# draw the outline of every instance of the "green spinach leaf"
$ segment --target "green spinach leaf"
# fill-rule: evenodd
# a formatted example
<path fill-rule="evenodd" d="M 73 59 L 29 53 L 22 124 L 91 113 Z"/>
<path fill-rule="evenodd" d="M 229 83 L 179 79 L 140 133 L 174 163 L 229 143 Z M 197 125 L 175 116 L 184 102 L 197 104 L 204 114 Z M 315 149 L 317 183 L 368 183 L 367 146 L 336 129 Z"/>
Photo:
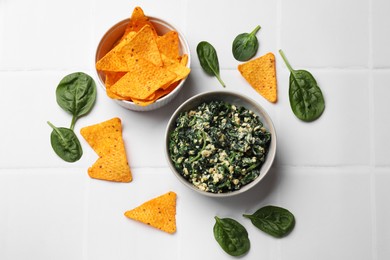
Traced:
<path fill-rule="evenodd" d="M 93 79 L 88 75 L 82 72 L 76 72 L 66 76 L 62 79 L 57 87 L 56 92 L 56 97 L 58 105 L 73 116 L 70 128 L 73 130 L 76 121 L 79 117 L 88 113 L 92 108 L 95 102 L 96 97 L 97 93 L 96 89 L 96 85 Z"/>
<path fill-rule="evenodd" d="M 287 235 L 294 228 L 295 224 L 295 218 L 293 214 L 286 209 L 279 207 L 270 205 L 261 208 L 251 215 L 249 214 L 244 214 L 243 216 L 250 219 L 253 224 L 258 228 L 264 232 L 275 237 L 280 238 Z"/>
<path fill-rule="evenodd" d="M 223 87 L 225 87 L 225 83 L 221 80 L 220 74 L 219 63 L 217 53 L 214 47 L 209 43 L 205 41 L 201 41 L 197 46 L 197 53 L 200 63 L 201 66 L 207 74 L 215 76 Z"/>
<path fill-rule="evenodd" d="M 291 66 L 287 59 L 282 50 L 278 50 L 290 72 L 289 85 L 289 95 L 290 105 L 292 110 L 297 117 L 302 120 L 308 122 L 313 121 L 319 118 L 323 112 L 325 108 L 325 101 L 321 90 L 317 84 L 315 79 L 309 71 L 303 70 L 294 70 Z"/>
<path fill-rule="evenodd" d="M 224 251 L 230 255 L 235 256 L 240 256 L 248 252 L 250 248 L 250 241 L 248 237 L 248 234 L 244 226 L 235 220 L 230 218 L 224 218 L 220 219 L 217 215 L 215 218 L 216 222 L 213 229 L 215 239 L 219 244 Z"/>
<path fill-rule="evenodd" d="M 64 160 L 68 162 L 74 162 L 80 159 L 83 153 L 81 145 L 77 137 L 72 129 L 61 127 L 55 127 L 51 122 L 47 122 L 53 130 L 51 134 L 51 144 L 53 149 L 58 156 Z"/>
<path fill-rule="evenodd" d="M 235 59 L 239 61 L 247 61 L 253 57 L 257 52 L 259 45 L 258 38 L 257 40 L 256 33 L 262 28 L 258 25 L 251 33 L 243 33 L 238 35 L 234 40 L 232 46 L 232 52 Z"/>

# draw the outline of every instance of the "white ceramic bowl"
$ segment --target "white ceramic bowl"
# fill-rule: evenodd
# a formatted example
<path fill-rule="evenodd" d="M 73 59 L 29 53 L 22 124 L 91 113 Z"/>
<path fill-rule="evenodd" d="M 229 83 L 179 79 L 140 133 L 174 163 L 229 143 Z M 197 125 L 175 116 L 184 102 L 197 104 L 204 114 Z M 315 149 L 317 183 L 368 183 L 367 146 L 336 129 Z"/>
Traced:
<path fill-rule="evenodd" d="M 107 53 L 111 50 L 116 42 L 121 38 L 130 19 L 126 19 L 119 22 L 110 28 L 104 35 L 100 41 L 96 51 L 95 59 L 95 63 L 103 57 Z M 178 86 L 171 92 L 165 96 L 160 98 L 155 102 L 151 104 L 146 106 L 142 106 L 138 105 L 130 101 L 118 100 L 112 99 L 116 102 L 123 107 L 130 110 L 139 111 L 149 111 L 157 109 L 167 104 L 174 99 L 182 88 L 187 78 L 182 79 Z M 161 19 L 154 17 L 148 16 L 153 25 L 157 31 L 158 35 L 162 35 L 171 30 L 177 31 L 179 38 L 179 45 L 181 54 L 188 54 L 188 60 L 187 67 L 190 68 L 191 61 L 190 50 L 188 43 L 184 36 L 178 28 L 167 22 Z M 105 86 L 104 81 L 105 77 L 104 72 L 96 70 L 97 75 L 99 83 L 105 90 Z"/>
<path fill-rule="evenodd" d="M 268 173 L 274 161 L 276 150 L 276 141 L 277 143 L 276 132 L 272 120 L 264 109 L 257 103 L 251 99 L 235 92 L 225 91 L 213 91 L 211 92 L 207 92 L 196 95 L 186 101 L 180 106 L 176 110 L 171 117 L 168 123 L 165 134 L 165 154 L 170 168 L 174 174 L 185 186 L 194 191 L 201 194 L 212 197 L 227 197 L 244 193 L 244 192 L 249 190 L 259 183 Z M 252 111 L 259 116 L 264 126 L 271 134 L 271 141 L 266 159 L 260 170 L 260 175 L 254 180 L 235 191 L 223 193 L 214 193 L 200 190 L 188 181 L 179 173 L 170 159 L 169 144 L 169 139 L 170 133 L 175 129 L 175 122 L 181 113 L 195 108 L 203 102 L 207 102 L 217 100 L 224 101 L 237 106 L 242 106 Z"/>

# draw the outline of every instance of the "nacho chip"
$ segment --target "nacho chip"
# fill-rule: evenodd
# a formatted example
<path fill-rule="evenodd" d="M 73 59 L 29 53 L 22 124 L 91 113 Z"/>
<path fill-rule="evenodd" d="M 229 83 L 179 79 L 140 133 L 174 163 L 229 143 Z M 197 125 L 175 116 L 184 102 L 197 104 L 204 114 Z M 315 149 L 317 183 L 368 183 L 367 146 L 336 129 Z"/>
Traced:
<path fill-rule="evenodd" d="M 127 73 L 125 72 L 114 72 L 109 71 L 105 72 L 105 84 L 106 88 L 110 88 L 113 85 L 122 77 Z"/>
<path fill-rule="evenodd" d="M 138 99 L 132 98 L 131 100 L 136 104 L 142 106 L 146 106 L 156 102 L 156 100 L 168 94 L 174 90 L 178 85 L 181 82 L 177 81 L 170 85 L 165 89 L 159 89 L 155 91 L 152 95 L 145 99 Z"/>
<path fill-rule="evenodd" d="M 112 118 L 112 119 L 93 125 L 85 127 L 80 130 L 80 133 L 97 154 L 99 157 L 95 163 L 88 169 L 88 173 L 91 178 L 110 181 L 121 182 L 128 182 L 132 181 L 132 176 L 127 159 L 125 148 L 122 136 L 122 129 L 121 120 L 118 118 Z"/>
<path fill-rule="evenodd" d="M 127 73 L 125 72 L 114 72 L 106 71 L 105 74 L 105 81 L 104 81 L 106 88 L 106 92 L 107 96 L 113 99 L 124 100 L 126 100 L 126 98 L 118 95 L 112 92 L 111 90 L 111 86 L 113 85 L 121 78 Z"/>
<path fill-rule="evenodd" d="M 118 53 L 119 56 L 124 57 L 128 64 L 130 60 L 137 57 L 143 58 L 151 62 L 157 66 L 162 66 L 161 56 L 156 42 L 156 38 L 150 25 L 145 25 L 128 43 L 124 45 Z"/>
<path fill-rule="evenodd" d="M 157 99 L 145 100 L 132 98 L 131 101 L 140 106 L 146 106 L 151 104 L 155 102 L 156 100 Z"/>
<path fill-rule="evenodd" d="M 125 212 L 124 215 L 129 218 L 146 224 L 171 234 L 176 232 L 176 198 L 177 196 L 175 192 L 171 191 L 167 193 L 150 200 L 135 208 L 131 210 Z"/>
<path fill-rule="evenodd" d="M 160 52 L 170 58 L 175 60 L 179 58 L 180 57 L 179 38 L 178 33 L 175 31 L 168 31 L 168 32 L 161 36 L 157 37 L 156 41 L 157 43 L 158 48 Z"/>
<path fill-rule="evenodd" d="M 180 58 L 180 63 L 184 66 L 186 66 L 188 62 L 188 54 L 183 54 Z"/>
<path fill-rule="evenodd" d="M 170 71 L 165 68 L 157 66 L 141 58 L 137 59 L 133 58 L 128 60 L 129 64 L 129 71 L 119 80 L 112 86 L 110 88 L 111 91 L 117 95 L 131 99 L 131 98 L 140 99 L 145 99 L 153 93 L 159 88 L 163 88 L 171 83 L 177 77 L 176 74 Z"/>
<path fill-rule="evenodd" d="M 119 42 L 117 43 L 113 49 L 112 49 L 100 59 L 96 62 L 96 69 L 101 71 L 105 71 L 122 72 L 127 71 L 127 63 L 124 55 L 122 55 L 121 51 L 123 47 L 124 46 L 129 43 L 136 34 L 136 32 L 131 32 L 133 33 L 130 33 Z"/>
<path fill-rule="evenodd" d="M 254 59 L 242 64 L 238 65 L 238 69 L 242 75 L 251 86 L 260 94 L 269 101 L 273 103 L 277 103 L 277 83 L 276 78 L 275 57 L 273 53 L 270 53 Z"/>
<path fill-rule="evenodd" d="M 174 72 L 177 75 L 173 82 L 178 82 L 183 79 L 187 77 L 190 72 L 190 69 L 179 62 L 178 59 L 171 59 L 163 54 L 161 56 L 163 61 L 164 67 L 170 71 Z M 166 88 L 170 86 L 168 84 L 168 86 Z"/>
<path fill-rule="evenodd" d="M 153 24 L 152 24 L 147 16 L 145 16 L 144 12 L 141 7 L 137 6 L 138 7 L 135 7 L 130 18 L 130 20 L 127 26 L 126 27 L 124 35 L 125 36 L 130 32 L 137 32 L 141 30 L 145 25 L 149 25 L 152 27 L 155 35 L 157 35 L 154 28 L 153 27 Z"/>

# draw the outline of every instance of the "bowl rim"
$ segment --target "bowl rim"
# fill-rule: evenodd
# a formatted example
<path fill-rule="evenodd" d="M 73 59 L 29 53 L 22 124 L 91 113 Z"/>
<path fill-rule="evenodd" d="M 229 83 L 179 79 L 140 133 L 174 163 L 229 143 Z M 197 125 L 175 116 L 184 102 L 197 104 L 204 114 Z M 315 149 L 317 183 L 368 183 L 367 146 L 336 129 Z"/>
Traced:
<path fill-rule="evenodd" d="M 179 180 L 182 183 L 188 188 L 200 194 L 210 197 L 222 198 L 234 196 L 244 193 L 255 186 L 266 176 L 267 176 L 274 162 L 276 155 L 276 151 L 277 137 L 275 128 L 272 119 L 263 107 L 256 101 L 240 93 L 229 90 L 220 90 L 216 91 L 208 91 L 197 94 L 189 98 L 178 107 L 171 116 L 166 127 L 165 134 L 165 146 L 164 150 L 166 159 L 169 167 L 173 173 Z M 227 96 L 225 95 L 242 100 L 247 103 L 256 108 L 257 111 L 252 111 L 260 116 L 263 124 L 267 125 L 267 129 L 272 135 L 270 146 L 266 159 L 261 168 L 260 174 L 256 179 L 240 188 L 239 190 L 223 193 L 214 193 L 200 190 L 181 176 L 181 175 L 175 168 L 169 156 L 169 135 L 174 125 L 175 120 L 181 112 L 197 106 L 205 101 L 211 101 L 210 97 L 219 96 Z M 210 98 L 205 100 L 202 98 Z M 248 109 L 253 110 L 253 109 L 246 107 Z M 196 102 L 192 104 L 195 100 Z"/>
<path fill-rule="evenodd" d="M 174 24 L 169 21 L 159 18 L 155 16 L 147 16 L 150 22 L 159 24 L 166 27 L 167 29 L 176 31 L 178 33 L 181 55 L 187 54 L 188 58 L 187 62 L 186 67 L 191 68 L 191 61 L 190 48 L 188 42 L 185 37 L 184 33 Z M 188 77 L 182 79 L 178 86 L 172 91 L 166 95 L 157 99 L 154 103 L 146 106 L 141 106 L 131 101 L 127 100 L 118 100 L 112 99 L 115 101 L 122 104 L 122 105 L 132 106 L 136 107 L 140 109 L 161 103 L 165 103 L 167 99 L 171 97 L 176 95 L 181 89 Z M 128 24 L 131 18 L 126 18 L 117 22 L 106 30 L 105 31 L 100 39 L 95 52 L 95 65 L 98 60 L 98 54 L 100 49 L 103 44 L 103 40 L 110 35 L 111 32 L 117 27 L 123 24 Z M 94 70 L 98 80 L 99 84 L 105 91 L 106 89 L 105 85 L 101 77 L 99 72 L 94 65 Z"/>

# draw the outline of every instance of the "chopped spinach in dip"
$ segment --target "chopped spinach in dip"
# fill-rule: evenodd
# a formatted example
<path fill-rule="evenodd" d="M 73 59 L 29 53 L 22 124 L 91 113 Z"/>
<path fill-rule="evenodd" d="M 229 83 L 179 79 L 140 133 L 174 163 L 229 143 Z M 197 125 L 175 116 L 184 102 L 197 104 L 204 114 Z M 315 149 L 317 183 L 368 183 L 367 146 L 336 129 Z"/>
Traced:
<path fill-rule="evenodd" d="M 222 193 L 237 190 L 259 177 L 261 167 L 265 160 L 271 139 L 271 135 L 265 128 L 257 115 L 246 108 L 233 105 L 223 101 L 202 102 L 196 109 L 181 113 L 177 119 L 174 130 L 170 133 L 169 148 L 170 157 L 176 168 L 185 179 L 201 190 L 214 193 Z"/>

